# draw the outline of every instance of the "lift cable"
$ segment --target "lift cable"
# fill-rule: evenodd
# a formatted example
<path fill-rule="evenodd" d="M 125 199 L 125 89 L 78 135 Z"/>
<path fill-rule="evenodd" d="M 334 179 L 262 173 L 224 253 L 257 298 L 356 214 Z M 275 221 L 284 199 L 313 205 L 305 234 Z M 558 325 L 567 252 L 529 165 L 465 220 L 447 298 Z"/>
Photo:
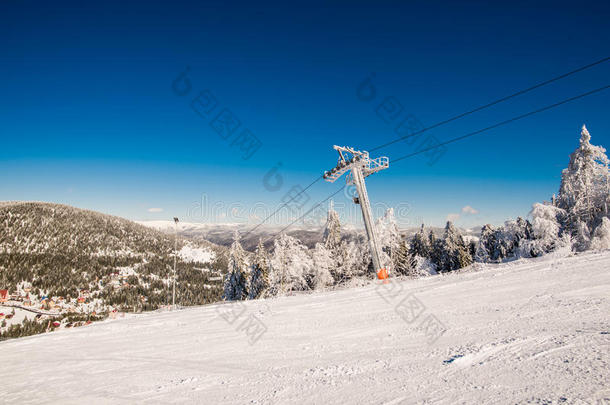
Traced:
<path fill-rule="evenodd" d="M 567 77 L 610 60 L 610 56 L 604 58 L 592 63 L 581 67 L 548 80 L 544 81 L 525 89 L 519 91 L 468 111 L 457 115 L 410 134 L 400 137 L 368 150 L 372 152 L 409 138 L 413 137 L 437 127 L 441 126 L 469 115 L 485 109 L 531 91 Z"/>
<path fill-rule="evenodd" d="M 433 147 L 421 150 L 392 160 L 392 163 L 394 163 L 439 147 L 451 143 L 459 141 L 492 129 L 524 118 L 559 106 L 567 103 L 602 91 L 610 88 L 610 84 L 605 86 L 601 87 L 561 101 L 541 108 L 495 124 L 487 127 L 449 140 Z M 274 238 L 279 234 L 283 232 L 291 226 L 305 217 L 316 208 L 337 194 L 347 186 L 345 184 L 342 188 L 336 191 L 315 205 L 304 214 L 286 226 L 278 232 L 265 239 L 266 241 Z"/>
<path fill-rule="evenodd" d="M 549 84 L 608 61 L 610 57 L 606 57 L 568 72 L 514 93 L 468 111 L 444 120 L 411 134 L 401 137 L 368 150 L 374 151 L 385 147 L 400 141 L 420 134 L 429 130 L 446 124 L 505 101 L 533 90 Z M 244 238 L 265 223 L 268 219 L 272 217 L 319 181 L 324 177 L 318 176 L 306 187 L 281 205 L 275 211 L 270 214 L 262 221 L 243 235 Z M 443 144 L 422 150 L 412 154 L 406 155 L 397 159 L 397 161 L 416 155 L 443 145 Z"/>

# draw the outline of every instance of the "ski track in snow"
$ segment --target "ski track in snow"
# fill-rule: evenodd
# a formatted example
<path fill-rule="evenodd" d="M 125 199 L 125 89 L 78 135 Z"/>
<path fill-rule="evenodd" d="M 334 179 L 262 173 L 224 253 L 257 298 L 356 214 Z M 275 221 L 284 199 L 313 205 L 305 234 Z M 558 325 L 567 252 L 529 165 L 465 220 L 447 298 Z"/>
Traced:
<path fill-rule="evenodd" d="M 430 344 L 420 329 L 403 321 L 389 304 L 380 297 L 377 284 L 352 289 L 244 302 L 244 317 L 254 313 L 268 329 L 252 346 L 244 332 L 237 330 L 241 318 L 230 325 L 217 311 L 234 308 L 235 303 L 222 303 L 170 312 L 131 315 L 126 318 L 0 343 L 0 355 L 4 364 L 0 373 L 2 403 L 207 403 L 270 404 L 303 403 L 319 404 L 364 403 L 392 405 L 411 403 L 441 404 L 470 403 L 610 403 L 609 357 L 610 339 L 610 251 L 563 258 L 544 258 L 484 266 L 482 270 L 403 281 L 401 297 L 413 293 L 448 329 L 438 340 Z"/>

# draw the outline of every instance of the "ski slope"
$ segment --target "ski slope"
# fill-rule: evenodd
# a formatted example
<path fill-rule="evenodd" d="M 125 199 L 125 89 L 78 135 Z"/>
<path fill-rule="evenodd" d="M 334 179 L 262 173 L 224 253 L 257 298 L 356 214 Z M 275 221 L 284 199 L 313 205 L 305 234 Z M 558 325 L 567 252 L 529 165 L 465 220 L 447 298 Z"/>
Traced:
<path fill-rule="evenodd" d="M 471 271 L 386 285 L 374 284 L 346 290 L 192 308 L 174 312 L 150 313 L 1 343 L 0 400 L 6 403 L 181 403 L 189 401 L 198 403 L 275 404 L 302 403 L 320 404 L 361 403 L 384 404 L 423 403 L 606 403 L 610 401 L 609 352 L 610 342 L 610 251 L 563 258 L 548 257 L 482 267 Z M 447 329 L 437 340 L 432 342 L 417 322 L 432 313 Z M 396 302 L 405 298 L 425 305 L 422 315 L 410 323 L 412 316 L 422 310 L 396 311 Z M 240 328 L 243 319 L 258 319 L 264 327 L 257 340 Z M 390 287 L 399 289 L 396 294 L 389 294 Z"/>

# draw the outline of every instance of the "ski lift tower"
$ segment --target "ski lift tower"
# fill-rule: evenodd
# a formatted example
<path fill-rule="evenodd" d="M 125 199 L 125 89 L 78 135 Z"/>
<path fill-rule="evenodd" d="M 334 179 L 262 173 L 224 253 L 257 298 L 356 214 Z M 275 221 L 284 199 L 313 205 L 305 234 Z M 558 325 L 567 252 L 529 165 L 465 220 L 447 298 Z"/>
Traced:
<path fill-rule="evenodd" d="M 370 175 L 389 167 L 389 157 L 379 157 L 375 159 L 370 159 L 368 151 L 359 151 L 349 147 L 343 147 L 335 145 L 332 147 L 339 152 L 339 157 L 337 166 L 324 173 L 323 178 L 327 181 L 334 182 L 347 172 L 346 181 L 347 185 L 355 185 L 356 187 L 358 196 L 353 198 L 354 203 L 359 204 L 361 208 L 370 248 L 373 265 L 378 278 L 385 279 L 388 277 L 387 269 L 383 268 L 380 259 L 380 246 L 374 225 L 370 203 L 364 179 Z"/>

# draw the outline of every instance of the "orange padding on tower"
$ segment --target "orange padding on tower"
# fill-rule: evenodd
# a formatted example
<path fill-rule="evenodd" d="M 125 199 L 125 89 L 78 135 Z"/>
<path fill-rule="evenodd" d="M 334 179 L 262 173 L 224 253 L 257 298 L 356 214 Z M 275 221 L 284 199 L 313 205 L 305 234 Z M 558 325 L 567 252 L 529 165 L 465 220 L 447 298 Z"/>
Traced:
<path fill-rule="evenodd" d="M 387 279 L 388 277 L 388 272 L 384 267 L 377 272 L 377 275 L 378 279 L 382 280 L 383 279 Z"/>

